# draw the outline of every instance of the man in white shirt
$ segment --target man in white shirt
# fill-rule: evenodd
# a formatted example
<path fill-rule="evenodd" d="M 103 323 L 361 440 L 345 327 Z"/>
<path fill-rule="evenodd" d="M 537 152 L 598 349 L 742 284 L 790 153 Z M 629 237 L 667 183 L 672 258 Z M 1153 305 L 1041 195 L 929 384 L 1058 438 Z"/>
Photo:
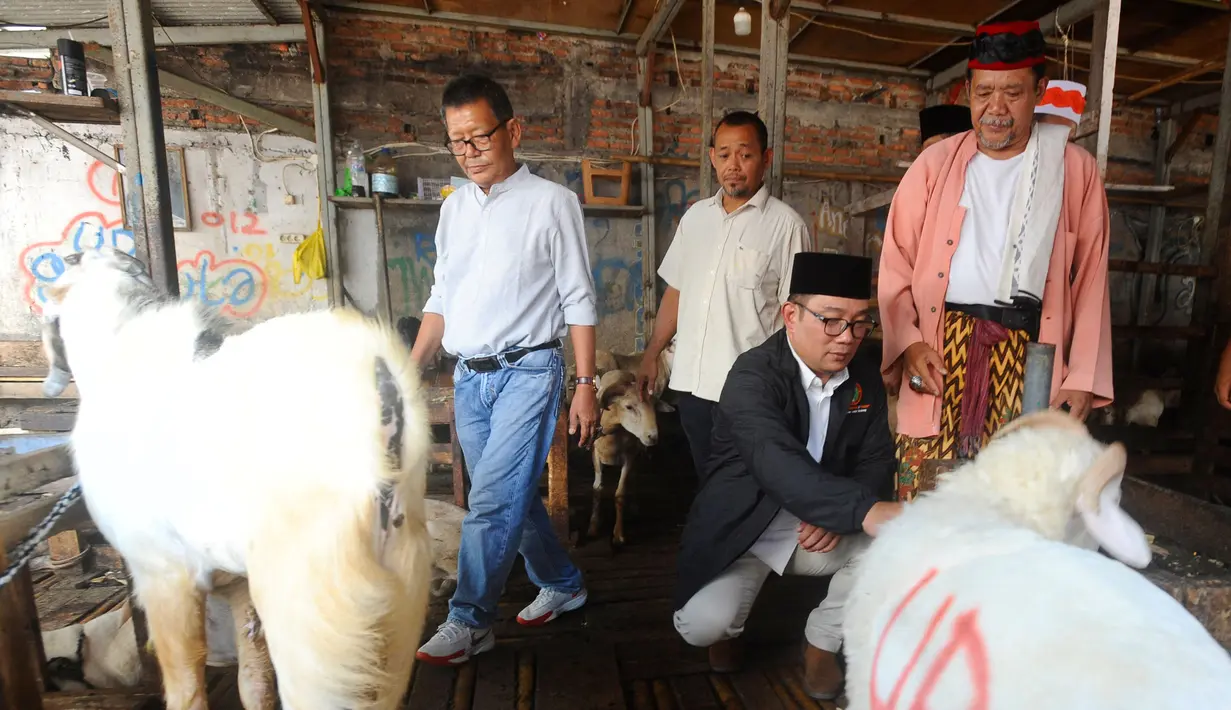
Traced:
<path fill-rule="evenodd" d="M 418 364 L 430 359 L 441 346 L 459 359 L 454 373 L 456 429 L 472 481 L 458 554 L 458 577 L 447 620 L 417 654 L 419 661 L 455 665 L 493 647 L 496 605 L 518 552 L 524 557 L 528 576 L 542 591 L 516 618 L 523 625 L 541 625 L 586 603 L 581 575 L 557 539 L 537 489 L 550 447 L 564 383 L 562 340 L 567 331 L 572 340 L 578 376 L 570 414 L 570 433 L 579 432 L 583 447 L 592 437 L 597 413 L 594 373 L 596 309 L 581 209 L 576 195 L 561 185 L 534 176 L 514 158 L 522 132 L 504 88 L 487 77 L 469 75 L 453 80 L 444 90 L 442 110 L 448 136 L 446 145 L 473 182 L 457 190 L 443 203 L 436 238 L 435 280 L 411 356 Z"/>
<path fill-rule="evenodd" d="M 705 480 L 713 413 L 729 370 L 739 354 L 761 343 L 782 326 L 779 305 L 786 300 L 792 256 L 809 248 L 810 239 L 805 221 L 790 206 L 770 195 L 763 176 L 773 157 L 765 124 L 754 114 L 738 111 L 727 114 L 718 124 L 711 142 L 710 157 L 721 186 L 717 194 L 694 204 L 682 218 L 658 272 L 667 284 L 656 316 L 653 334 L 646 348 L 639 374 L 639 386 L 647 393 L 656 380 L 658 354 L 675 338 L 676 342 L 668 388 L 680 393 L 678 408 L 699 480 Z"/>
<path fill-rule="evenodd" d="M 675 628 L 689 645 L 710 647 L 710 663 L 716 672 L 732 672 L 738 664 L 736 640 L 769 573 L 832 577 L 827 596 L 809 617 L 805 628 L 804 689 L 814 699 L 836 699 L 844 681 L 836 659 L 841 643 L 844 602 L 853 582 L 853 560 L 883 523 L 900 513 L 902 504 L 891 502 L 895 451 L 888 426 L 886 396 L 876 360 L 854 357 L 860 343 L 876 325 L 870 317 L 871 259 L 826 253 L 801 253 L 795 256 L 789 297 L 781 307 L 785 328 L 738 358 L 727 377 L 716 413 L 710 471 L 692 506 L 682 537 L 675 597 Z"/>

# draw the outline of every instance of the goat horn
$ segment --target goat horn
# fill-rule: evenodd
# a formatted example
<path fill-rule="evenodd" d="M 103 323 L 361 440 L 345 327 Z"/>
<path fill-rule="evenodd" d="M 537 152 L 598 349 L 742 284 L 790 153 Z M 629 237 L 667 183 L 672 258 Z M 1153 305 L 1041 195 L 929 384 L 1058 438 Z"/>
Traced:
<path fill-rule="evenodd" d="M 1086 426 L 1068 414 L 1057 410 L 1048 409 L 1018 417 L 1000 428 L 993 436 L 993 440 L 1023 429 L 1054 427 L 1081 433 L 1088 433 Z"/>
<path fill-rule="evenodd" d="M 1100 494 L 1112 479 L 1124 473 L 1127 462 L 1126 450 L 1123 444 L 1118 441 L 1108 445 L 1082 476 L 1079 488 L 1079 497 L 1089 509 L 1091 513 L 1098 513 L 1100 505 Z"/>
<path fill-rule="evenodd" d="M 144 275 L 148 275 L 148 268 L 141 260 L 121 250 L 113 249 L 113 253 L 122 268 L 125 272 L 135 276 Z"/>

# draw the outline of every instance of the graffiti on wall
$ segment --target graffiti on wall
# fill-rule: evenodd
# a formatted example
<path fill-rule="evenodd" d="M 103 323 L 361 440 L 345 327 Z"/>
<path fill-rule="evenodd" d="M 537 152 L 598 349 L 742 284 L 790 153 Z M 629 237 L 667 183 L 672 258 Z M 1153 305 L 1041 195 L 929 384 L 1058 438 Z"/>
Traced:
<path fill-rule="evenodd" d="M 107 246 L 131 255 L 136 254 L 136 243 L 131 231 L 125 228 L 120 219 L 110 220 L 103 213 L 94 211 L 79 214 L 70 218 L 58 241 L 35 243 L 28 246 L 18 255 L 24 280 L 22 292 L 27 303 L 39 314 L 47 300 L 45 289 L 56 282 L 66 270 L 64 255 Z"/>
<path fill-rule="evenodd" d="M 642 300 L 642 267 L 639 259 L 627 259 L 620 257 L 611 257 L 598 260 L 592 267 L 592 276 L 595 284 L 597 300 L 596 306 L 599 317 L 619 313 L 636 311 Z"/>
<path fill-rule="evenodd" d="M 833 208 L 829 198 L 825 196 L 815 211 L 812 229 L 814 244 L 819 248 L 835 248 L 841 251 L 846 251 L 846 234 L 849 218 L 845 211 L 840 208 Z"/>
<path fill-rule="evenodd" d="M 314 278 L 306 277 L 295 285 L 289 258 L 272 244 L 260 242 L 231 247 L 231 253 L 220 258 L 211 250 L 201 250 L 177 262 L 182 300 L 195 300 L 233 316 L 252 317 L 270 300 L 324 300 L 327 295 L 313 292 Z M 61 277 L 66 269 L 64 256 L 105 246 L 136 256 L 137 246 L 133 232 L 124 226 L 120 214 L 120 188 L 118 174 L 95 160 L 86 170 L 83 178 L 89 191 L 98 202 L 94 209 L 76 215 L 67 221 L 57 240 L 30 244 L 19 254 L 19 268 L 23 278 L 22 296 L 34 313 L 40 314 L 47 299 L 45 289 Z M 223 235 L 262 236 L 267 234 L 257 214 L 245 211 L 203 212 L 200 217 L 202 225 L 223 229 Z"/>
<path fill-rule="evenodd" d="M 661 229 L 665 228 L 672 235 L 686 211 L 699 198 L 699 189 L 689 189 L 684 179 L 677 178 L 665 182 L 661 189 L 661 193 L 657 196 L 657 219 Z"/>
<path fill-rule="evenodd" d="M 434 280 L 433 270 L 437 259 L 434 235 L 415 232 L 413 236 L 414 251 L 411 255 L 388 258 L 386 264 L 388 269 L 393 272 L 389 277 L 400 284 L 403 298 L 402 311 L 409 313 L 418 313 L 428 299 Z"/>
<path fill-rule="evenodd" d="M 191 259 L 180 260 L 177 264 L 180 280 L 181 300 L 195 300 L 205 306 L 218 309 L 225 314 L 240 317 L 248 317 L 257 312 L 267 295 L 266 276 L 257 265 L 250 261 L 238 258 L 219 259 L 210 251 L 200 251 Z"/>

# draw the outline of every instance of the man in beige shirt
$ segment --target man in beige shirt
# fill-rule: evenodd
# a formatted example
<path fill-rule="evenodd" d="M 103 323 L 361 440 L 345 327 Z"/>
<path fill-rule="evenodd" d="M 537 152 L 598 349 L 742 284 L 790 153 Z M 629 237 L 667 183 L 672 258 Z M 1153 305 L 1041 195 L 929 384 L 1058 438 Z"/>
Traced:
<path fill-rule="evenodd" d="M 676 346 L 668 388 L 680 393 L 678 407 L 699 480 L 705 481 L 713 414 L 729 369 L 740 354 L 762 343 L 783 325 L 779 307 L 787 298 L 793 255 L 808 248 L 810 240 L 806 224 L 796 211 L 770 194 L 763 178 L 772 158 L 766 125 L 753 113 L 738 111 L 727 114 L 716 126 L 709 154 L 722 188 L 712 197 L 698 201 L 685 213 L 658 272 L 667 284 L 639 373 L 639 385 L 644 393 L 659 394 L 651 391 L 657 374 L 657 356 L 675 336 Z"/>

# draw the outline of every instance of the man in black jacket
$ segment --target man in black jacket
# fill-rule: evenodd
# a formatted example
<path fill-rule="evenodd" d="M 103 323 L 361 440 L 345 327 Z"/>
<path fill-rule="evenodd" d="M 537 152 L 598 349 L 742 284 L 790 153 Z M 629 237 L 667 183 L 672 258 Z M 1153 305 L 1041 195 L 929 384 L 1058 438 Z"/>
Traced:
<path fill-rule="evenodd" d="M 827 597 L 810 616 L 806 625 L 805 690 L 816 699 L 837 698 L 843 678 L 837 663 L 844 601 L 853 581 L 851 560 L 866 547 L 880 524 L 898 514 L 901 505 L 893 502 L 894 445 L 888 428 L 886 398 L 877 361 L 853 358 L 861 341 L 876 326 L 870 315 L 871 259 L 846 255 L 806 252 L 795 255 L 788 302 L 783 305 L 784 328 L 738 358 L 725 381 L 717 411 L 707 477 L 693 504 L 681 539 L 674 621 L 677 630 L 690 645 L 710 647 L 711 664 L 718 672 L 730 672 L 737 663 L 734 643 L 769 572 L 832 577 Z"/>

